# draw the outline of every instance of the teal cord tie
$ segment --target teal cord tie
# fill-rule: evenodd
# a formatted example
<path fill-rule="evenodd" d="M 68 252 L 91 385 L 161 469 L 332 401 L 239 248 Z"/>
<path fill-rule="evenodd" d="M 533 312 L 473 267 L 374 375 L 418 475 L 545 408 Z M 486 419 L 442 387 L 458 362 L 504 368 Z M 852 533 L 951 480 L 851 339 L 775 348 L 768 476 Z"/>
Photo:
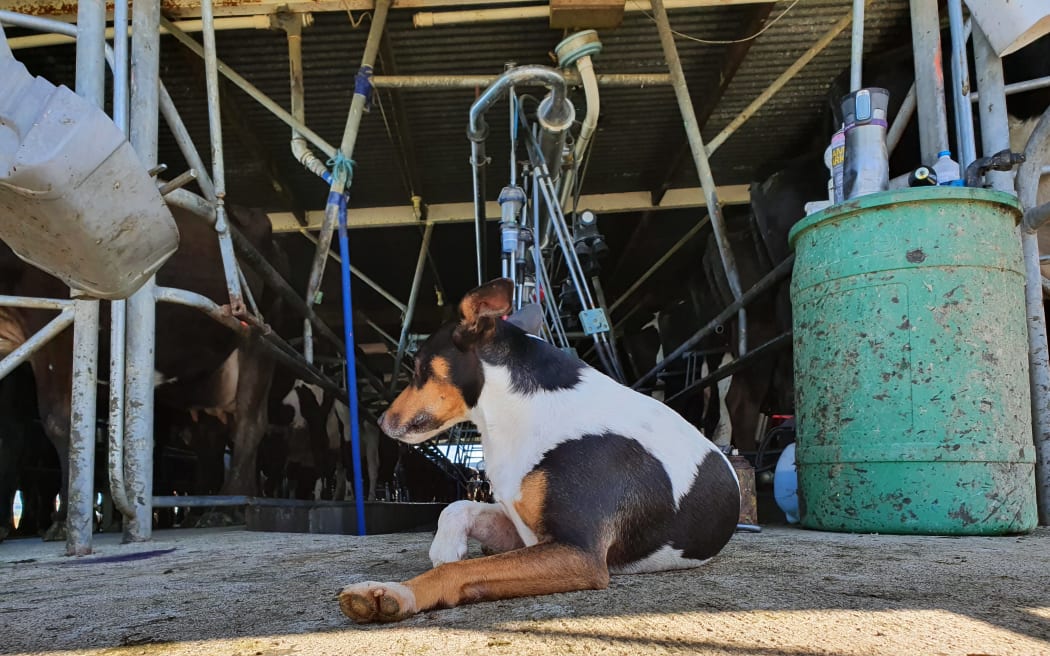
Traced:
<path fill-rule="evenodd" d="M 356 165 L 355 161 L 347 157 L 338 149 L 333 158 L 327 160 L 326 165 L 331 169 L 333 176 L 337 175 L 340 170 L 343 170 L 345 174 L 345 186 L 350 188 L 353 177 L 353 170 Z"/>

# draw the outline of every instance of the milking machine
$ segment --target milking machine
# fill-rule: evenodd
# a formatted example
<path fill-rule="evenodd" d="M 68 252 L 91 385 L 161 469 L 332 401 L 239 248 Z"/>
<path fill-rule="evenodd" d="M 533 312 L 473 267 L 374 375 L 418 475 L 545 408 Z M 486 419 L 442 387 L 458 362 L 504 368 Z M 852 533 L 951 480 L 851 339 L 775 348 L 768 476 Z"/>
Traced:
<path fill-rule="evenodd" d="M 484 145 L 489 129 L 482 116 L 506 93 L 510 102 L 510 180 L 498 197 L 500 212 L 501 275 L 514 282 L 514 309 L 533 303 L 539 305 L 544 316 L 539 336 L 564 350 L 573 350 L 572 333 L 577 330 L 593 340 L 603 370 L 622 382 L 624 377 L 614 345 L 607 316 L 592 288 L 591 280 L 596 274 L 600 257 L 607 251 L 593 211 L 581 211 L 577 206 L 583 167 L 596 123 L 598 107 L 597 84 L 591 60 L 602 48 L 594 30 L 573 34 L 556 47 L 560 68 L 576 67 L 584 84 L 587 100 L 587 114 L 577 139 L 569 140 L 576 115 L 563 74 L 557 69 L 540 66 L 513 66 L 487 88 L 471 107 L 468 137 L 471 141 L 474 178 L 478 281 L 485 281 L 485 207 L 484 169 L 488 162 Z M 542 101 L 515 89 L 539 85 L 550 89 Z M 518 164 L 522 148 L 527 157 Z"/>

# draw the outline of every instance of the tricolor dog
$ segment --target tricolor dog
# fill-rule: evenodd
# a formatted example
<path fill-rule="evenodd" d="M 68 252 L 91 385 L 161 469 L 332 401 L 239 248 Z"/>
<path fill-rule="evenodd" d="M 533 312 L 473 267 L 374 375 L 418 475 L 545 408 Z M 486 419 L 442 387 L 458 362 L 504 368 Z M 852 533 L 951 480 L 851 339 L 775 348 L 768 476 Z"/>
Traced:
<path fill-rule="evenodd" d="M 345 588 L 340 595 L 341 610 L 356 622 L 397 621 L 422 611 L 487 600 L 606 588 L 611 573 L 637 573 L 696 567 L 719 552 L 735 531 L 739 509 L 739 485 L 727 458 L 695 428 L 662 403 L 623 386 L 575 358 L 500 318 L 511 312 L 512 283 L 499 279 L 472 291 L 461 302 L 462 321 L 443 326 L 420 347 L 413 380 L 381 418 L 381 427 L 391 438 L 418 444 L 463 421 L 472 420 L 481 432 L 485 461 L 497 503 L 458 501 L 444 509 L 429 553 L 435 568 L 404 583 L 363 582 Z M 496 555 L 463 560 L 471 537 Z"/>

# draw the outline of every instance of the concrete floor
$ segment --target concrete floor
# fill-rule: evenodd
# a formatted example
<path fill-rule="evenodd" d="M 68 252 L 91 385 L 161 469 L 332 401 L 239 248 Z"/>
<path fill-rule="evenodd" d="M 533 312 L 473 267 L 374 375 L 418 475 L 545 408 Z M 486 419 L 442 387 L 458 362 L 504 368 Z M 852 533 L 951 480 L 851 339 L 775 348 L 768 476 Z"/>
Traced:
<path fill-rule="evenodd" d="M 257 533 L 234 529 L 160 531 L 151 544 L 120 545 L 116 536 L 96 536 L 96 555 L 79 559 L 62 557 L 64 545 L 24 539 L 0 544 L 0 654 L 279 656 L 294 654 L 639 654 L 742 654 L 1050 655 L 1050 528 L 1016 538 L 948 538 L 843 535 L 774 527 L 759 534 L 738 534 L 719 557 L 701 569 L 667 574 L 616 577 L 608 590 L 488 603 L 423 614 L 398 625 L 358 627 L 340 614 L 335 597 L 342 585 L 362 580 L 401 580 L 426 569 L 429 534 L 366 537 Z M 136 561 L 104 562 L 113 556 L 140 556 Z"/>

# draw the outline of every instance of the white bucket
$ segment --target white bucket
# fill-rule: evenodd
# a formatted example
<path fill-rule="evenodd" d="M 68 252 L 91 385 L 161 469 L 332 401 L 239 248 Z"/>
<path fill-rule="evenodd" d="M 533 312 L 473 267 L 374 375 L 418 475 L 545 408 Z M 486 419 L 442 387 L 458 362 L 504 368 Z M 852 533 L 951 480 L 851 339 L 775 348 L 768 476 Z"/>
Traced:
<path fill-rule="evenodd" d="M 996 53 L 1000 56 L 1004 56 L 1029 44 L 1050 32 L 1050 0 L 965 0 L 972 15 L 985 34 Z"/>
<path fill-rule="evenodd" d="M 178 248 L 178 233 L 173 219 L 154 181 L 119 130 L 104 112 L 63 86 L 56 87 L 42 78 L 31 76 L 22 64 L 0 51 L 0 237 L 20 258 L 44 270 L 71 286 L 103 299 L 123 299 L 139 288 Z"/>

